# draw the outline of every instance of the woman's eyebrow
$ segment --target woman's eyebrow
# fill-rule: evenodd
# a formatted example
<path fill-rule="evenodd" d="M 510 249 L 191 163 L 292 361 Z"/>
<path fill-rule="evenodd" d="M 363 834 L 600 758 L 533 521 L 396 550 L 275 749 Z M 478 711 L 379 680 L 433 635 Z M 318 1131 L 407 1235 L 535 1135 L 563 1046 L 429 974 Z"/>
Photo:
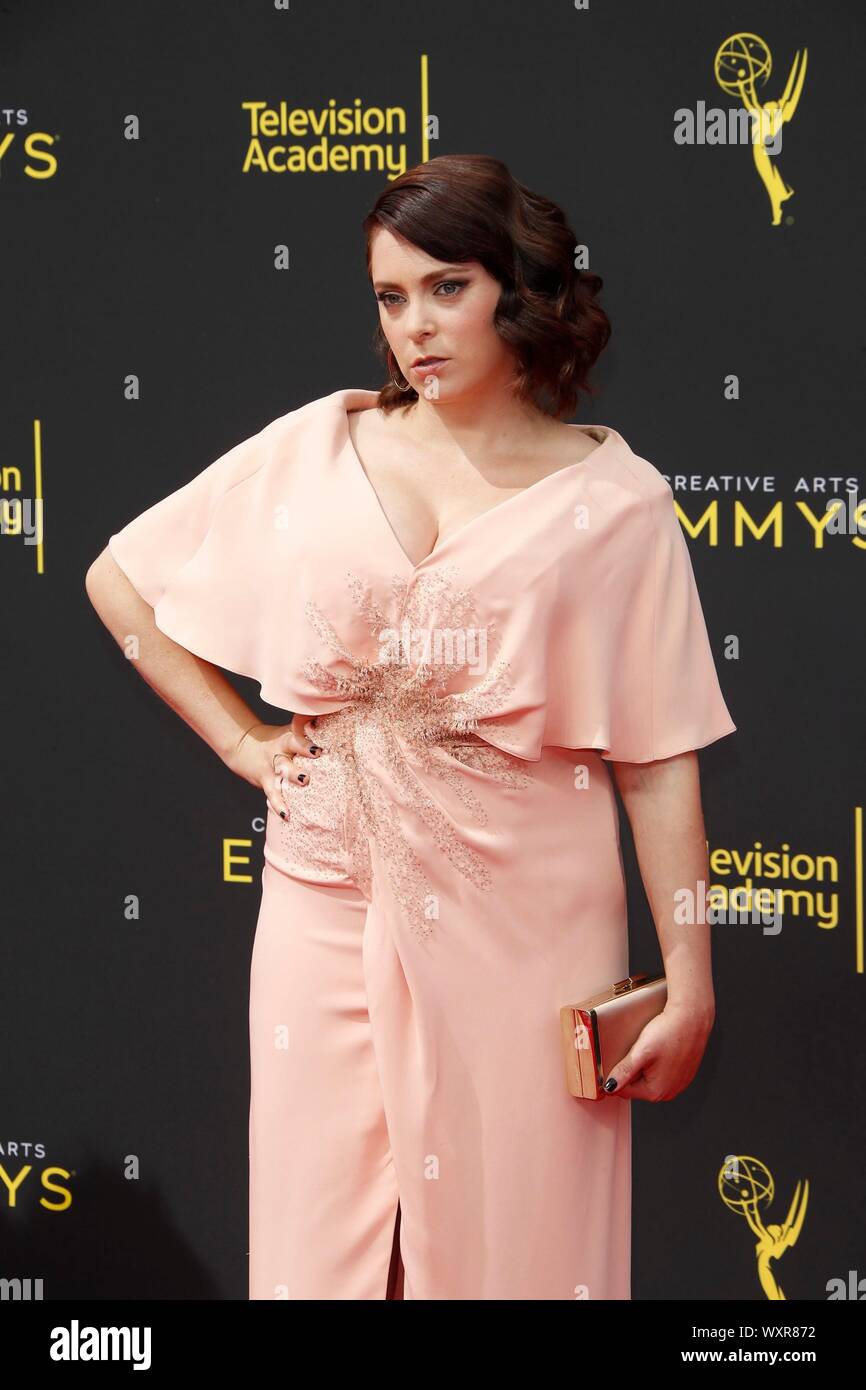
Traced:
<path fill-rule="evenodd" d="M 465 267 L 450 266 L 439 270 L 436 270 L 422 277 L 419 283 L 425 285 L 446 275 L 459 274 L 466 274 Z M 398 289 L 403 288 L 395 282 L 385 281 L 373 281 L 373 287 L 378 290 L 385 289 Z"/>

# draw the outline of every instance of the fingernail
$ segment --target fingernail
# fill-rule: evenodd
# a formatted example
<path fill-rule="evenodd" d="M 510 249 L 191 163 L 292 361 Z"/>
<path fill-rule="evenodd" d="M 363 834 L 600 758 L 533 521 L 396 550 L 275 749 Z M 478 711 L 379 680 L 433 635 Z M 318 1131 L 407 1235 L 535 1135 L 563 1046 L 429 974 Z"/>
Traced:
<path fill-rule="evenodd" d="M 618 1084 L 616 1078 L 609 1078 L 604 1084 L 604 1090 L 607 1092 L 611 1092 L 615 1089 Z"/>
<path fill-rule="evenodd" d="M 320 745 L 311 744 L 309 750 L 312 755 L 321 751 Z"/>
<path fill-rule="evenodd" d="M 306 774 L 300 773 L 297 780 L 301 783 L 307 782 Z"/>
<path fill-rule="evenodd" d="M 286 817 L 286 812 L 284 811 L 280 811 L 280 815 L 285 821 Z"/>

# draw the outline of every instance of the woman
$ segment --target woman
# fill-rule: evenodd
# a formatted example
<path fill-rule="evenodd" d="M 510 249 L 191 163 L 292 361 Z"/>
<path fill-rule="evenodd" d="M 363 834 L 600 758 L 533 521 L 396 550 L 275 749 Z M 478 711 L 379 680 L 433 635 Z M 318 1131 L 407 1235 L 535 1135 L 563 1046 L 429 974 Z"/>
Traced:
<path fill-rule="evenodd" d="M 443 155 L 389 183 L 366 220 L 367 260 L 392 377 L 382 391 L 341 389 L 279 417 L 118 532 L 88 573 L 88 594 L 117 641 L 140 635 L 139 673 L 268 804 L 262 895 L 251 970 L 250 1298 L 385 1299 L 397 1233 L 405 1299 L 621 1299 L 630 1298 L 630 1100 L 671 1100 L 694 1078 L 714 1019 L 708 928 L 673 929 L 674 892 L 709 881 L 696 749 L 734 730 L 718 682 L 690 562 L 667 482 L 610 427 L 563 424 L 609 334 L 596 277 L 573 269 L 574 236 L 557 205 L 519 185 L 495 158 Z M 566 1091 L 558 1010 L 629 974 L 625 890 L 612 771 L 623 797 L 664 958 L 669 998 L 593 1104 Z M 266 701 L 293 714 L 287 725 L 262 724 L 215 667 L 257 678 Z"/>

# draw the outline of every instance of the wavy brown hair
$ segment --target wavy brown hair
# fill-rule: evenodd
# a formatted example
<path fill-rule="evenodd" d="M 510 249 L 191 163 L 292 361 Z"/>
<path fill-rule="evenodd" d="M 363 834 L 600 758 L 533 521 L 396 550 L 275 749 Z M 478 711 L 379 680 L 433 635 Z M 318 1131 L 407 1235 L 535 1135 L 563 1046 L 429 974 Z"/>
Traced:
<path fill-rule="evenodd" d="M 441 155 L 414 167 L 385 187 L 364 220 L 367 272 L 371 278 L 371 243 L 376 227 L 385 227 L 433 257 L 449 264 L 477 260 L 503 287 L 493 318 L 495 329 L 517 358 L 516 394 L 557 418 L 574 415 L 580 390 L 593 397 L 597 391 L 586 379 L 612 333 L 608 317 L 595 301 L 604 283 L 599 275 L 575 268 L 576 237 L 559 205 L 519 183 L 501 160 L 485 155 Z M 377 323 L 373 346 L 388 368 L 389 378 L 380 390 L 378 404 L 386 413 L 419 399 L 416 389 L 400 390 L 391 377 L 396 365 L 381 327 Z"/>

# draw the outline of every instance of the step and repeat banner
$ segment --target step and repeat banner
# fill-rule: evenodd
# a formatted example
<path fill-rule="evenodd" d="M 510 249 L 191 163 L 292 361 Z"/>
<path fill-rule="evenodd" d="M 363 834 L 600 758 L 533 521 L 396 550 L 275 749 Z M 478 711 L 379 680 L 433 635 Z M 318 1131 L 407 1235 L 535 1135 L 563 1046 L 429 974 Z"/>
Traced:
<path fill-rule="evenodd" d="M 711 874 L 717 1022 L 696 1081 L 672 1104 L 632 1104 L 635 1300 L 832 1300 L 866 1296 L 861 1036 L 864 989 L 862 622 L 866 531 L 862 437 L 863 179 L 855 162 L 865 12 L 856 3 L 517 3 L 417 6 L 254 0 L 61 5 L 7 0 L 0 14 L 0 202 L 3 284 L 0 561 L 4 601 L 4 787 L 0 1281 L 3 1298 L 243 1299 L 247 1298 L 248 982 L 263 867 L 264 797 L 228 770 L 136 674 L 89 605 L 83 577 L 113 532 L 277 416 L 342 387 L 380 387 L 387 375 L 372 346 L 378 311 L 365 269 L 361 221 L 388 180 L 438 153 L 487 153 L 564 208 L 614 329 L 577 420 L 611 426 L 669 479 L 694 566 L 722 688 L 738 731 L 699 752 Z M 633 969 L 661 968 L 658 944 L 624 820 Z M 254 681 L 230 677 L 261 719 L 282 724 L 291 714 L 264 704 Z"/>

